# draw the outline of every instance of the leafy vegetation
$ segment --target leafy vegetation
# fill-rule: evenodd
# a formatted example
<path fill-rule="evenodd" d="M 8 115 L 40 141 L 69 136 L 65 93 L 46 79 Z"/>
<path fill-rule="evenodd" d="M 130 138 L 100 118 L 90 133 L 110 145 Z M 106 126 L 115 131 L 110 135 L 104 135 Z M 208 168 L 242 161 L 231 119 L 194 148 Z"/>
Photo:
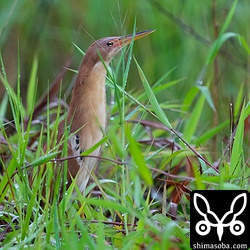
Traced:
<path fill-rule="evenodd" d="M 247 1 L 163 1 L 159 0 L 117 1 L 56 1 L 4 1 L 0 1 L 0 61 L 1 65 L 0 82 L 0 167 L 0 248 L 8 249 L 189 249 L 190 191 L 198 189 L 249 189 L 250 164 L 250 144 L 249 61 L 250 47 L 246 24 L 249 19 L 249 5 Z M 54 184 L 53 200 L 49 201 L 49 184 L 53 178 L 53 164 L 60 164 L 54 159 L 58 152 L 58 142 L 53 140 L 60 120 L 65 116 L 76 71 L 85 50 L 92 41 L 92 37 L 97 38 L 134 32 L 134 28 L 142 29 L 157 29 L 154 33 L 125 49 L 112 63 L 107 76 L 108 128 L 102 141 L 102 154 L 84 196 L 77 191 L 72 199 L 75 182 L 64 192 L 61 202 L 58 197 L 59 178 Z M 32 169 L 35 177 L 32 187 L 28 184 Z M 67 166 L 67 154 L 60 161 L 61 166 Z M 42 183 L 48 184 L 43 197 Z M 84 158 L 91 152 L 84 152 Z"/>

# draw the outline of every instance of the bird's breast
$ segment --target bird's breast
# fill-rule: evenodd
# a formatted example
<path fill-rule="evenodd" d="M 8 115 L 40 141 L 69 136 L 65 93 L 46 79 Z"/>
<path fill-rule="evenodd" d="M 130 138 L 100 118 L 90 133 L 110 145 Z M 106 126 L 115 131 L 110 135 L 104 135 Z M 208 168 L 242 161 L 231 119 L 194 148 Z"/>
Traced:
<path fill-rule="evenodd" d="M 94 65 L 88 76 L 82 83 L 75 86 L 74 93 L 75 93 L 70 106 L 70 117 L 68 117 L 69 122 L 71 121 L 72 132 L 78 131 L 77 135 L 79 138 L 79 150 L 84 151 L 93 146 L 102 139 L 103 135 L 103 131 L 105 131 L 106 123 L 106 92 L 105 85 L 106 71 L 101 61 Z M 98 149 L 94 154 L 97 154 Z"/>
<path fill-rule="evenodd" d="M 100 60 L 99 62 L 95 64 L 95 65 L 91 71 L 91 74 L 89 75 L 90 89 L 89 87 L 90 93 L 88 94 L 89 102 L 89 106 L 90 116 L 96 120 L 95 124 L 92 124 L 96 126 L 96 125 L 100 128 L 105 129 L 106 121 L 106 91 L 105 84 L 106 74 L 106 70 L 103 65 L 103 64 Z"/>

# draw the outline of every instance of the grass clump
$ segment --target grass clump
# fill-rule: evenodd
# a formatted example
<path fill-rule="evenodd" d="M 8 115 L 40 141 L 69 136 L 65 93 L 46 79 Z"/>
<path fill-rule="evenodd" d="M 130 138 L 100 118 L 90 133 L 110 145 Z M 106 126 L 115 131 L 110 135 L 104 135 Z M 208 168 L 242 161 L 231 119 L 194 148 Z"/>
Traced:
<path fill-rule="evenodd" d="M 249 95 L 243 82 L 238 90 L 230 113 L 225 114 L 225 109 L 220 109 L 217 96 L 214 91 L 214 75 L 210 73 L 209 67 L 215 63 L 228 41 L 241 41 L 246 54 L 250 52 L 243 36 L 228 31 L 238 4 L 236 0 L 229 10 L 221 30 L 214 42 L 207 44 L 209 49 L 203 59 L 203 64 L 198 79 L 178 102 L 166 100 L 165 93 L 178 92 L 181 84 L 187 81 L 179 72 L 177 66 L 163 73 L 153 82 L 146 63 L 142 65 L 140 59 L 133 55 L 133 44 L 117 58 L 109 70 L 107 78 L 108 126 L 102 141 L 102 153 L 84 195 L 79 192 L 74 183 L 66 190 L 66 183 L 62 182 L 67 166 L 67 155 L 62 154 L 60 161 L 55 159 L 61 145 L 66 145 L 67 133 L 64 141 L 58 142 L 54 140 L 59 123 L 65 116 L 67 109 L 67 98 L 73 85 L 68 85 L 66 90 L 62 87 L 66 80 L 66 68 L 70 67 L 68 63 L 57 75 L 44 95 L 38 94 L 40 81 L 39 72 L 42 68 L 39 54 L 32 55 L 32 64 L 29 70 L 27 93 L 22 91 L 21 67 L 22 55 L 17 61 L 17 73 L 15 86 L 11 85 L 2 56 L 0 58 L 2 70 L 0 81 L 5 93 L 1 101 L 0 112 L 0 152 L 1 156 L 0 195 L 0 245 L 2 249 L 21 249 L 25 248 L 44 249 L 152 249 L 189 249 L 190 191 L 198 189 L 249 189 L 249 120 L 250 114 Z M 54 180 L 54 164 L 59 164 L 63 170 L 60 177 L 53 183 L 55 188 L 51 191 L 49 186 Z M 134 79 L 138 82 L 135 88 L 129 89 L 131 70 L 136 72 Z M 160 10 L 164 6 L 156 5 L 156 1 L 148 1 Z M 33 186 L 29 185 L 29 179 L 33 177 Z M 60 187 L 64 192 L 59 200 Z M 83 157 L 88 157 L 90 152 L 84 152 Z M 227 117 L 219 122 L 219 116 Z"/>

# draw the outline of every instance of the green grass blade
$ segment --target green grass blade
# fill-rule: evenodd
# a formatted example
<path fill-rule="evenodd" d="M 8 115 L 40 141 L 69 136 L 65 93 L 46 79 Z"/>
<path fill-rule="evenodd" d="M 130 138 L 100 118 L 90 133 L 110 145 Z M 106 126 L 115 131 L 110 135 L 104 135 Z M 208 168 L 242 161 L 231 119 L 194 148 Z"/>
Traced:
<path fill-rule="evenodd" d="M 211 63 L 214 59 L 218 53 L 219 50 L 224 43 L 229 39 L 233 37 L 239 37 L 239 35 L 235 33 L 231 32 L 225 33 L 229 26 L 231 22 L 234 15 L 235 10 L 238 2 L 238 0 L 235 0 L 232 6 L 222 27 L 219 35 L 217 39 L 213 44 L 211 48 L 205 64 L 207 65 Z"/>
<path fill-rule="evenodd" d="M 231 9 L 230 10 L 224 23 L 223 24 L 221 31 L 221 33 L 224 33 L 226 31 L 230 24 L 234 15 L 234 11 L 235 12 L 238 1 L 239 0 L 235 0 L 233 4 Z"/>
<path fill-rule="evenodd" d="M 33 60 L 32 68 L 31 71 L 28 86 L 27 92 L 27 96 L 26 101 L 27 101 L 26 105 L 27 109 L 27 113 L 29 116 L 31 112 L 34 108 L 34 104 L 36 95 L 35 96 L 37 84 L 37 80 L 38 62 L 38 58 L 37 54 L 35 54 Z"/>
<path fill-rule="evenodd" d="M 158 79 L 155 83 L 152 88 L 154 89 L 155 88 L 161 84 L 162 84 L 163 81 L 177 69 L 177 67 L 174 67 L 168 71 Z"/>
<path fill-rule="evenodd" d="M 9 184 L 11 189 L 13 189 L 14 183 L 13 185 L 12 176 L 13 174 L 16 169 L 17 165 L 16 159 L 14 158 L 12 158 L 8 165 L 8 169 L 7 167 L 5 173 L 1 179 L 0 186 L 0 202 L 2 202 L 5 197 L 7 190 L 8 192 L 7 185 Z"/>
<path fill-rule="evenodd" d="M 128 76 L 130 68 L 131 61 L 132 59 L 132 55 L 134 44 L 134 37 L 136 33 L 136 21 L 135 19 L 133 30 L 133 34 L 131 43 L 130 43 L 127 55 L 127 59 L 124 72 L 123 77 L 123 89 L 127 88 L 126 87 Z"/>
<path fill-rule="evenodd" d="M 240 36 L 239 38 L 241 43 L 243 47 L 246 51 L 249 56 L 250 54 L 250 47 L 244 37 Z"/>
<path fill-rule="evenodd" d="M 248 105 L 243 109 L 242 110 L 239 121 L 237 126 L 235 135 L 234 140 L 231 157 L 230 164 L 230 174 L 238 174 L 240 175 L 244 169 L 244 153 L 243 149 L 244 139 L 244 122 L 246 118 L 250 115 L 250 103 L 248 103 Z"/>
<path fill-rule="evenodd" d="M 208 87 L 206 86 L 201 86 L 199 85 L 197 86 L 200 91 L 202 92 L 205 97 L 205 98 L 209 105 L 215 113 L 216 111 L 212 98 L 211 94 Z"/>
<path fill-rule="evenodd" d="M 59 224 L 58 213 L 57 204 L 55 201 L 52 207 L 53 213 L 54 221 L 53 225 L 54 224 L 55 240 L 56 241 L 55 246 L 57 250 L 61 249 L 61 242 L 60 237 L 59 233 L 60 234 Z"/>
<path fill-rule="evenodd" d="M 129 151 L 135 163 L 138 168 L 138 172 L 142 178 L 148 186 L 152 186 L 153 184 L 153 179 L 150 171 L 147 165 L 140 149 L 136 141 L 129 130 L 128 128 L 126 131 L 126 136 L 128 140 L 129 144 Z"/>
<path fill-rule="evenodd" d="M 49 153 L 36 159 L 30 163 L 30 167 L 31 166 L 33 167 L 38 166 L 47 162 L 51 160 L 57 156 L 60 152 L 52 152 L 54 153 Z"/>
<path fill-rule="evenodd" d="M 197 144 L 197 143 L 201 145 L 211 139 L 212 139 L 212 137 L 219 133 L 221 131 L 225 128 L 230 124 L 230 121 L 228 120 L 224 122 L 223 122 L 217 126 L 205 132 L 201 135 L 195 139 L 194 139 L 193 143 Z"/>
<path fill-rule="evenodd" d="M 194 86 L 191 88 L 190 89 L 186 95 L 182 104 L 182 111 L 188 111 L 189 108 L 193 102 L 199 91 L 199 89 L 195 86 Z"/>
<path fill-rule="evenodd" d="M 225 42 L 229 39 L 233 37 L 235 37 L 240 38 L 238 34 L 232 32 L 228 32 L 228 33 L 221 34 L 216 41 L 215 41 L 210 49 L 209 53 L 206 60 L 205 64 L 208 65 L 212 62 L 217 55 L 220 49 Z"/>
<path fill-rule="evenodd" d="M 93 151 L 99 147 L 109 139 L 109 138 L 110 137 L 106 136 L 101 139 L 101 140 L 91 147 L 83 152 L 81 155 L 82 156 L 87 156 L 93 152 Z"/>
<path fill-rule="evenodd" d="M 74 46 L 84 57 L 85 53 L 79 46 L 74 43 L 73 44 Z"/>
<path fill-rule="evenodd" d="M 193 136 L 194 136 L 195 132 L 197 129 L 200 119 L 203 109 L 205 101 L 205 96 L 203 95 L 201 95 L 194 108 L 192 108 L 192 112 L 190 118 L 188 119 L 183 132 L 183 139 L 184 137 L 186 141 L 189 142 L 191 141 Z"/>
<path fill-rule="evenodd" d="M 8 96 L 6 92 L 1 102 L 0 109 L 0 128 L 2 124 L 3 126 L 4 121 L 3 119 L 5 116 L 7 110 L 8 100 Z"/>
<path fill-rule="evenodd" d="M 166 115 L 160 106 L 149 84 L 145 75 L 140 66 L 135 58 L 134 58 L 139 74 L 143 85 L 148 97 L 151 104 L 155 113 L 160 121 L 169 128 L 172 128 L 172 126 L 169 121 Z"/>

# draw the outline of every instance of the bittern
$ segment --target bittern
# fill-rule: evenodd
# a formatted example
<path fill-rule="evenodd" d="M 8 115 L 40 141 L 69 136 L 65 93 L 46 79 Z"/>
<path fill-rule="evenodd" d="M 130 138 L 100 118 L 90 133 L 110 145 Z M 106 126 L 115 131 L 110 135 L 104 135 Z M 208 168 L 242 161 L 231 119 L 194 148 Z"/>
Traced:
<path fill-rule="evenodd" d="M 92 147 L 102 139 L 106 126 L 106 91 L 105 87 L 106 69 L 108 65 L 115 55 L 125 46 L 131 43 L 132 41 L 137 40 L 153 32 L 153 29 L 132 34 L 123 36 L 112 37 L 108 37 L 100 39 L 91 44 L 87 50 L 80 66 L 79 71 L 74 86 L 67 116 L 67 126 L 70 127 L 70 131 L 71 135 L 68 140 L 68 155 L 76 156 L 76 157 L 68 161 L 68 183 L 71 183 L 72 178 L 76 178 L 76 183 L 80 191 L 83 193 L 86 187 L 92 170 L 97 161 L 96 157 L 81 157 L 82 152 Z M 64 121 L 60 123 L 58 133 L 58 141 L 62 138 L 65 131 L 64 127 L 66 123 Z M 91 152 L 91 156 L 98 156 L 100 152 L 100 146 Z"/>

